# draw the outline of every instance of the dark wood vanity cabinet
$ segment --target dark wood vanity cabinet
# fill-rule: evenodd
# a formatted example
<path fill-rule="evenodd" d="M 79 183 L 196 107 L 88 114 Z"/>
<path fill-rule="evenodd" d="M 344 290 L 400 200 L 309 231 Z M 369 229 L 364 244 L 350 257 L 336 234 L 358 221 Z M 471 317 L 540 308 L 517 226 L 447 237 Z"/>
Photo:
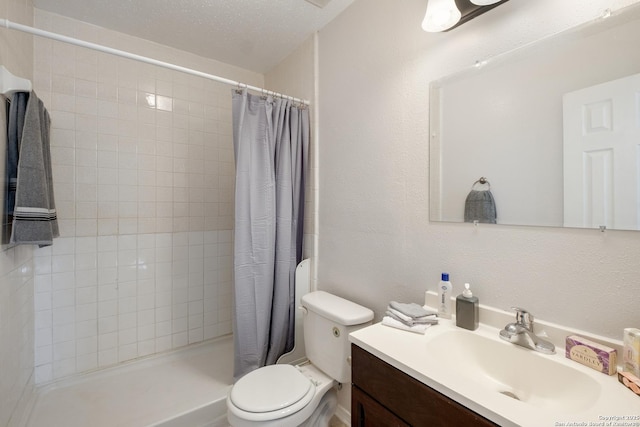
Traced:
<path fill-rule="evenodd" d="M 432 427 L 497 426 L 497 425 L 429 387 L 357 346 L 352 344 L 352 394 L 351 423 L 352 427 L 366 427 L 419 426 Z"/>

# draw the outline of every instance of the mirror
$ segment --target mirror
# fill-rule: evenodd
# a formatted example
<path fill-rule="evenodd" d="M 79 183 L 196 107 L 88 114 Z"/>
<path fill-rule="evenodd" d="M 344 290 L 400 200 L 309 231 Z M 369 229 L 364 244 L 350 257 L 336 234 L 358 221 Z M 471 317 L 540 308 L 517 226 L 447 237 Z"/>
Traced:
<path fill-rule="evenodd" d="M 481 191 L 490 188 L 497 212 L 497 224 L 618 229 L 640 230 L 640 36 L 640 5 L 636 4 L 584 25 L 475 65 L 471 68 L 431 83 L 430 90 L 430 220 L 462 223 L 465 219 L 465 201 L 472 189 Z M 489 182 L 483 185 L 475 184 L 482 176 Z"/>

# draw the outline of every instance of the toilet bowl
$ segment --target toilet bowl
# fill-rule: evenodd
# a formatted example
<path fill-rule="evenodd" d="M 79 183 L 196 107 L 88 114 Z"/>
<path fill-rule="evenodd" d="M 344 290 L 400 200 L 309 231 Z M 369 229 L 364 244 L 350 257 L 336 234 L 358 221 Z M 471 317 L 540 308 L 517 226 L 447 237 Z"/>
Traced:
<path fill-rule="evenodd" d="M 326 426 L 334 412 L 337 405 L 337 396 L 334 386 L 338 383 L 310 364 L 300 366 L 284 365 L 271 365 L 254 371 L 256 375 L 246 375 L 235 384 L 227 398 L 227 418 L 233 427 L 251 427 L 255 426 L 270 427 Z"/>
<path fill-rule="evenodd" d="M 350 383 L 350 345 L 348 341 L 349 333 L 370 324 L 373 318 L 373 312 L 369 309 L 331 294 L 321 291 L 305 294 L 302 298 L 304 341 L 309 362 L 296 366 L 286 364 L 265 366 L 248 373 L 235 383 L 227 397 L 227 418 L 232 427 L 296 427 L 301 426 L 326 427 L 337 406 L 337 394 L 335 387 L 338 383 Z"/>

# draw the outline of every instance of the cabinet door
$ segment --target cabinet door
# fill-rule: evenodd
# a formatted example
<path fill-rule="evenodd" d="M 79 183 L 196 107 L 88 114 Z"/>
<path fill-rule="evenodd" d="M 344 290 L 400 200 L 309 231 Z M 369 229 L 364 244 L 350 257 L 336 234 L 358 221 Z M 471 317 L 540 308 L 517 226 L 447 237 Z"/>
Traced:
<path fill-rule="evenodd" d="M 415 427 L 450 427 L 454 426 L 493 427 L 499 426 L 460 404 L 422 383 L 357 346 L 352 344 L 352 383 L 381 405 L 394 413 L 407 423 Z"/>
<path fill-rule="evenodd" d="M 351 427 L 409 427 L 410 426 L 365 393 L 355 386 L 352 386 L 352 412 Z"/>

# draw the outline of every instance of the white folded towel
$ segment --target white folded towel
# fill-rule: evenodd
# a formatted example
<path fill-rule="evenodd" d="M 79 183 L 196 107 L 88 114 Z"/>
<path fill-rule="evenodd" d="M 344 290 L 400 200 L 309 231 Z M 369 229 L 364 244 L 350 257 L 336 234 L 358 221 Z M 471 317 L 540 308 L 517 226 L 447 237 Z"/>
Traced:
<path fill-rule="evenodd" d="M 438 323 L 438 314 L 430 314 L 426 316 L 418 317 L 412 317 L 405 314 L 388 306 L 386 311 L 394 315 L 390 317 L 396 317 L 400 320 L 407 322 L 428 323 Z"/>
<path fill-rule="evenodd" d="M 385 314 L 390 317 L 403 323 L 409 326 L 412 326 L 418 324 L 437 324 L 438 320 L 437 315 L 430 315 L 422 317 L 417 318 L 413 318 L 405 315 L 395 310 L 390 307 L 388 307 Z"/>
<path fill-rule="evenodd" d="M 398 329 L 412 332 L 421 334 L 425 334 L 426 330 L 432 325 L 426 324 L 421 324 L 410 326 L 404 324 L 394 319 L 389 316 L 384 316 L 381 323 L 386 326 L 392 327 Z"/>
<path fill-rule="evenodd" d="M 401 303 L 394 301 L 390 301 L 389 307 L 410 317 L 415 318 L 436 314 L 437 313 L 433 311 L 427 310 L 418 304 L 414 303 Z"/>

